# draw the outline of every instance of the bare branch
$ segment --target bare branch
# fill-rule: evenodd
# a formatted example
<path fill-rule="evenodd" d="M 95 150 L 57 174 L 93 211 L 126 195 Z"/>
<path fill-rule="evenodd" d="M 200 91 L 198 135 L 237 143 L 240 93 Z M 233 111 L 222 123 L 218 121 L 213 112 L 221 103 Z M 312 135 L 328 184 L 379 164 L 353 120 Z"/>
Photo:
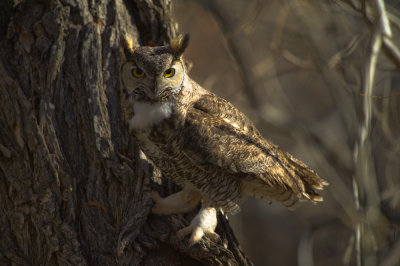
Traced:
<path fill-rule="evenodd" d="M 392 33 L 389 20 L 387 14 L 385 7 L 384 1 L 382 0 L 376 0 L 376 5 L 380 20 L 380 26 L 382 29 L 383 36 L 384 35 L 388 37 L 392 37 Z"/>

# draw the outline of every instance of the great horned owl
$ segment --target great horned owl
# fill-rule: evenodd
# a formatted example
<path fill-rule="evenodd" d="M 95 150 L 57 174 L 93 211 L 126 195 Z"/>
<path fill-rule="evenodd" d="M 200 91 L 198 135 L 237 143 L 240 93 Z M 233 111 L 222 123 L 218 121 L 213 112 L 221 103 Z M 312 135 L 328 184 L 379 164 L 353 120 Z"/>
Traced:
<path fill-rule="evenodd" d="M 322 197 L 315 192 L 328 184 L 305 164 L 269 141 L 265 140 L 249 119 L 229 102 L 204 89 L 189 77 L 182 57 L 190 38 L 186 35 L 171 41 L 170 45 L 157 47 L 141 47 L 133 48 L 127 44 L 125 51 L 127 61 L 122 66 L 123 95 L 121 100 L 130 131 L 145 154 L 161 171 L 163 175 L 183 187 L 182 191 L 162 199 L 157 193 L 152 193 L 151 197 L 155 202 L 152 212 L 156 214 L 169 214 L 186 212 L 194 208 L 201 201 L 202 207 L 189 226 L 177 232 L 179 239 L 190 233 L 190 245 L 200 240 L 205 234 L 211 237 L 218 237 L 214 231 L 217 223 L 216 214 L 219 209 L 225 212 L 235 212 L 239 210 L 238 203 L 247 195 L 266 200 L 274 199 L 289 207 L 301 200 L 315 202 L 322 201 Z"/>

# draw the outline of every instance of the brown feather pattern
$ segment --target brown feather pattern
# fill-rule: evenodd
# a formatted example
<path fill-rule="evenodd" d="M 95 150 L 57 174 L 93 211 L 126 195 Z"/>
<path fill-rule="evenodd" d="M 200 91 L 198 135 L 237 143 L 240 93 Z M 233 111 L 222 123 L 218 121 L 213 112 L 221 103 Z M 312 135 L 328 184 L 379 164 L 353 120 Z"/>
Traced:
<path fill-rule="evenodd" d="M 323 200 L 316 191 L 323 188 L 327 183 L 303 163 L 267 140 L 264 139 L 249 119 L 230 103 L 203 89 L 192 80 L 192 90 L 190 95 L 177 95 L 176 97 L 188 98 L 190 101 L 178 100 L 178 107 L 170 118 L 146 131 L 134 133 L 145 154 L 158 166 L 164 175 L 183 186 L 188 183 L 194 186 L 206 197 L 212 200 L 216 206 L 220 207 L 226 211 L 234 212 L 240 209 L 238 204 L 245 195 L 249 195 L 268 200 L 272 198 L 289 207 L 296 203 L 299 199 L 305 199 L 313 202 Z"/>
<path fill-rule="evenodd" d="M 171 48 L 182 53 L 187 44 L 188 37 L 179 39 L 173 46 L 155 47 L 137 47 L 130 59 L 123 68 L 123 80 L 126 88 L 123 100 L 123 108 L 129 122 L 134 116 L 135 103 L 153 112 L 151 106 L 162 102 L 167 104 L 168 111 L 156 110 L 166 117 L 155 123 L 149 123 L 145 120 L 141 121 L 147 126 L 130 128 L 133 135 L 146 156 L 160 169 L 164 176 L 183 186 L 190 186 L 195 188 L 216 207 L 232 213 L 240 209 L 238 204 L 244 196 L 249 195 L 269 201 L 273 198 L 289 208 L 299 200 L 305 200 L 313 202 L 321 201 L 322 197 L 315 191 L 323 189 L 327 183 L 305 164 L 264 138 L 248 118 L 229 102 L 204 89 L 188 77 L 184 70 L 181 78 L 176 85 L 170 80 L 161 80 L 160 76 L 175 62 L 182 59 L 170 54 Z M 170 95 L 164 95 L 161 99 L 153 98 L 158 95 L 153 87 L 145 88 L 159 82 L 166 82 Z M 148 76 L 148 80 L 135 80 L 130 77 L 133 67 L 142 67 Z M 146 109 L 142 109 L 142 116 L 147 113 Z"/>

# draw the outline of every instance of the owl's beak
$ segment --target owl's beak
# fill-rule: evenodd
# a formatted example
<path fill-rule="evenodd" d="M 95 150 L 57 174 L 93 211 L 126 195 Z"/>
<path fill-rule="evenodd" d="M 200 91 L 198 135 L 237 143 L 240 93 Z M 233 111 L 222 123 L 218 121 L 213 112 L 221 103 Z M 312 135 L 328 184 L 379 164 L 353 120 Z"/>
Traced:
<path fill-rule="evenodd" d="M 151 93 L 150 98 L 153 100 L 158 101 L 162 99 L 165 95 L 165 92 L 168 91 L 168 87 L 163 87 L 158 84 L 157 79 L 156 81 L 155 79 L 153 88 L 151 89 Z"/>
<path fill-rule="evenodd" d="M 152 86 L 146 87 L 146 89 L 147 93 L 146 93 L 148 98 L 152 101 L 156 101 L 158 97 L 157 96 L 157 81 L 154 79 L 152 83 L 153 83 Z"/>
<path fill-rule="evenodd" d="M 164 91 L 164 88 L 158 87 L 156 87 L 155 90 L 155 94 L 157 98 L 160 98 Z"/>
<path fill-rule="evenodd" d="M 162 87 L 164 88 L 160 88 L 157 90 L 157 94 L 156 96 L 158 100 L 165 100 L 170 95 L 171 91 L 172 88 L 170 87 Z"/>

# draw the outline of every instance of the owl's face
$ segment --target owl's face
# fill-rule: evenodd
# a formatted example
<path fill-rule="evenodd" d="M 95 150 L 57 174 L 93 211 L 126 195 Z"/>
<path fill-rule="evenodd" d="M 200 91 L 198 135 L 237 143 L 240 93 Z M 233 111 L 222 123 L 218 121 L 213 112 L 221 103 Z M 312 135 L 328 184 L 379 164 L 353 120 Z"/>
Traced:
<path fill-rule="evenodd" d="M 168 46 L 163 46 L 161 47 L 140 47 L 135 49 L 133 53 L 129 55 L 128 60 L 122 67 L 122 80 L 124 84 L 126 97 L 138 102 L 148 102 L 152 103 L 159 102 L 167 102 L 172 96 L 180 91 L 185 80 L 185 68 L 181 56 L 178 57 L 173 54 L 171 48 Z"/>

